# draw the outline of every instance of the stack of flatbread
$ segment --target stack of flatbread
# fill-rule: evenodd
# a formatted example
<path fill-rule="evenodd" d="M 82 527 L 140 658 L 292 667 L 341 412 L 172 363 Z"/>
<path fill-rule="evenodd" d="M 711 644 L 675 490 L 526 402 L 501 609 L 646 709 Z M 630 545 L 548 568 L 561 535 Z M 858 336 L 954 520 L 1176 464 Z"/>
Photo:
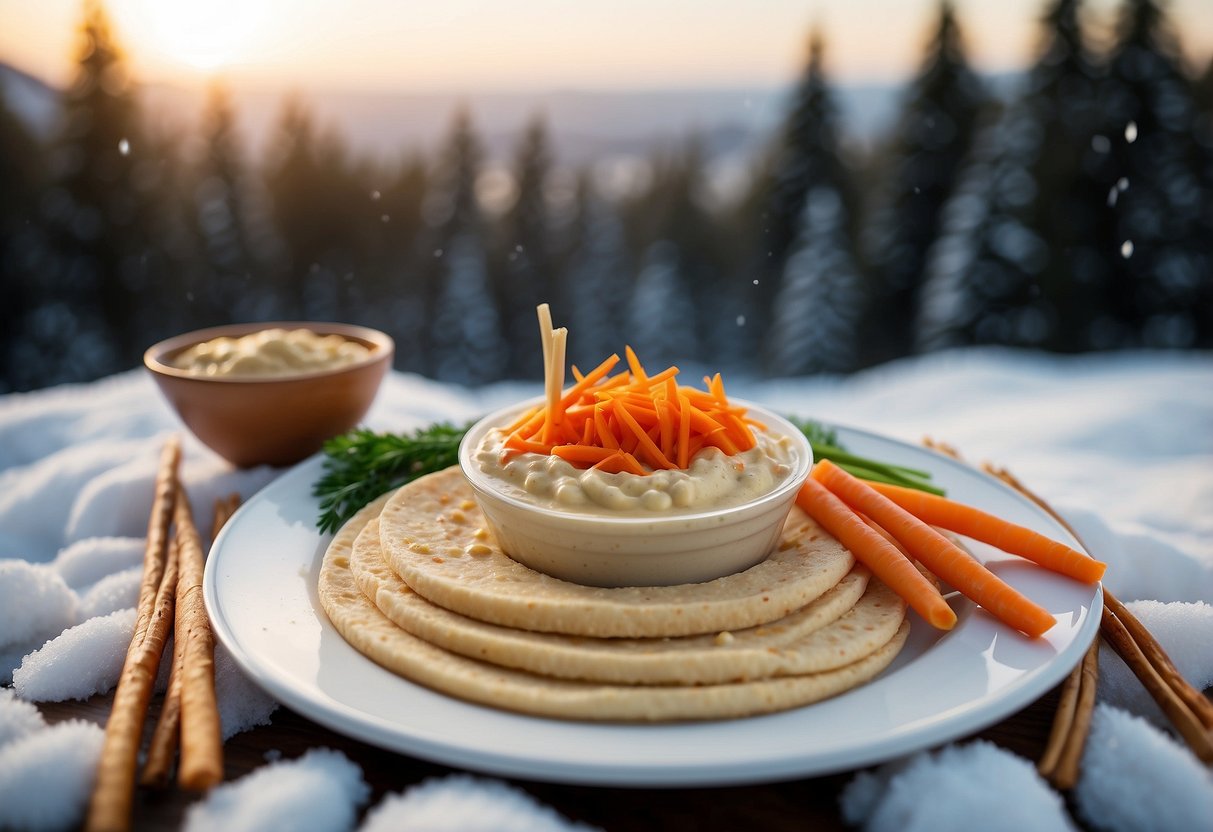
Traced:
<path fill-rule="evenodd" d="M 792 708 L 833 696 L 870 680 L 888 666 L 904 644 L 909 629 L 904 602 L 871 574 L 836 540 L 794 507 L 777 550 L 754 568 L 706 583 L 661 587 L 600 588 L 577 585 L 538 573 L 509 558 L 497 545 L 458 467 L 416 480 L 365 507 L 340 530 L 327 551 L 320 574 L 319 597 L 330 619 L 351 645 L 377 663 L 417 683 L 474 702 L 542 716 L 590 720 L 643 721 L 733 718 Z"/>

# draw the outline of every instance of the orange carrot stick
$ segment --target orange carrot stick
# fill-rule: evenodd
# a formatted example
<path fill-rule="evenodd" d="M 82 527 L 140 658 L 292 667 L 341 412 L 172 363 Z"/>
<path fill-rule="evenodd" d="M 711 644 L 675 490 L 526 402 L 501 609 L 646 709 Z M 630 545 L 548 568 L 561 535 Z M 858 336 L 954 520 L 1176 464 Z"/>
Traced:
<path fill-rule="evenodd" d="M 886 540 L 840 499 L 815 480 L 809 478 L 797 496 L 797 505 L 852 552 L 854 556 L 902 598 L 932 626 L 943 630 L 951 629 L 956 622 L 956 615 L 933 584 L 892 544 Z"/>
<path fill-rule="evenodd" d="M 635 382 L 642 384 L 647 382 L 647 376 L 635 352 L 630 346 L 625 346 L 625 353 L 629 367 Z"/>
<path fill-rule="evenodd" d="M 617 364 L 620 358 L 617 354 L 613 354 L 579 380 L 561 397 L 561 405 L 566 408 L 574 403 L 581 395 L 609 373 L 612 368 Z"/>
<path fill-rule="evenodd" d="M 679 427 L 677 445 L 677 461 L 679 469 L 688 469 L 690 462 L 690 404 L 683 395 L 678 394 L 677 399 L 679 406 Z"/>
<path fill-rule="evenodd" d="M 981 541 L 1006 552 L 1020 556 L 1053 571 L 1087 583 L 1099 582 L 1105 571 L 1105 564 L 1048 537 L 973 507 L 946 498 L 909 488 L 879 483 L 867 483 L 873 488 L 924 522 Z"/>
<path fill-rule="evenodd" d="M 600 462 L 613 456 L 618 452 L 614 450 L 585 445 L 571 444 L 569 445 L 559 445 L 552 448 L 551 453 L 569 462 L 591 464 Z"/>
<path fill-rule="evenodd" d="M 613 406 L 616 417 L 621 420 L 623 425 L 636 436 L 640 448 L 643 448 L 647 456 L 656 463 L 655 467 L 673 468 L 675 466 L 666 457 L 642 428 L 633 414 L 628 408 L 619 401 L 614 401 Z"/>
<path fill-rule="evenodd" d="M 630 473 L 641 476 L 648 474 L 633 455 L 623 452 L 617 452 L 591 467 L 609 473 Z"/>
<path fill-rule="evenodd" d="M 897 539 L 911 555 L 938 576 L 1001 620 L 1032 637 L 1038 637 L 1052 627 L 1055 622 L 1052 615 L 1008 585 L 934 529 L 914 516 L 880 493 L 827 460 L 823 460 L 814 466 L 812 477 L 839 497 L 854 510 L 863 512 Z"/>

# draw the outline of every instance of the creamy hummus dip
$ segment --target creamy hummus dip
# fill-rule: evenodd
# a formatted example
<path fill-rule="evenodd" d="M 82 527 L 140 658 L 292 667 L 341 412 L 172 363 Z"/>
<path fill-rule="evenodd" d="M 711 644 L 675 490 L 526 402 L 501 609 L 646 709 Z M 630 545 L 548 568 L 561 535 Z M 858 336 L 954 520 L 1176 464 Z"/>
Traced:
<path fill-rule="evenodd" d="M 366 358 L 371 352 L 365 345 L 334 334 L 320 335 L 308 329 L 287 330 L 279 328 L 270 328 L 237 338 L 221 337 L 194 345 L 177 356 L 172 365 L 195 375 L 213 377 L 277 377 L 302 374 L 345 366 Z"/>
<path fill-rule="evenodd" d="M 686 470 L 660 470 L 645 476 L 578 468 L 558 456 L 533 453 L 518 453 L 501 463 L 506 434 L 496 429 L 489 431 L 473 455 L 481 471 L 499 485 L 501 492 L 537 506 L 591 514 L 642 515 L 653 513 L 692 513 L 743 504 L 774 491 L 792 472 L 796 460 L 794 447 L 790 438 L 774 436 L 755 429 L 756 445 L 753 449 L 730 456 L 713 447 L 699 451 Z"/>

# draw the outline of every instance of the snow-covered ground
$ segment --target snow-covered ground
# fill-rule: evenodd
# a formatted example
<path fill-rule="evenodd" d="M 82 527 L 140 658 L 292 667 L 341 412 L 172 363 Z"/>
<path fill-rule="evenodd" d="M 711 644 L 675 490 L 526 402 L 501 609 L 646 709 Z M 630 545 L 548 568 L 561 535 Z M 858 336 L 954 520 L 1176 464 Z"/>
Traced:
<path fill-rule="evenodd" d="M 1069 518 L 1092 549 L 1110 564 L 1107 583 L 1123 599 L 1148 599 L 1135 607 L 1196 685 L 1213 683 L 1213 428 L 1213 354 L 1125 353 L 1062 358 L 997 349 L 946 352 L 898 362 L 850 377 L 733 382 L 730 391 L 788 413 L 874 430 L 917 443 L 924 435 L 948 442 L 971 458 L 1004 464 Z M 40 700 L 83 696 L 112 686 L 138 585 L 137 572 L 157 454 L 164 437 L 181 426 L 142 370 L 98 382 L 0 398 L 0 684 L 15 680 L 17 697 Z M 1156 711 L 1109 654 L 1104 657 L 1103 705 L 1089 751 L 1088 776 L 1074 803 L 1088 824 L 1125 830 L 1159 802 L 1156 818 L 1204 818 L 1213 800 L 1213 778 L 1184 749 L 1119 708 L 1162 724 Z M 890 818 L 906 818 L 897 794 L 916 794 L 916 777 L 933 782 L 939 804 L 989 819 L 991 807 L 1015 805 L 1042 823 L 1061 828 L 1070 820 L 1043 782 L 1000 749 L 970 746 L 916 759 L 855 781 L 844 809 L 853 822 L 884 829 Z M 438 420 L 463 421 L 538 390 L 537 383 L 466 390 L 396 373 L 388 378 L 367 420 L 376 429 L 405 429 Z M 54 757 L 91 752 L 96 743 L 56 743 L 11 694 L 0 695 L 0 728 L 23 725 L 8 738 L 0 729 L 0 826 L 6 826 L 4 794 L 28 796 L 24 786 L 41 771 L 54 774 Z M 236 471 L 187 436 L 184 471 L 199 516 L 208 517 L 214 497 L 236 490 L 246 498 L 277 475 L 273 469 Z M 257 697 L 227 664 L 225 736 L 269 719 L 273 703 Z M 1001 802 L 946 792 L 972 781 L 940 774 L 976 765 L 1000 785 Z M 1168 788 L 1133 792 L 1137 815 L 1099 811 L 1123 791 L 1116 778 L 1139 781 L 1155 769 Z M 11 819 L 19 826 L 33 824 L 43 810 L 26 803 Z M 350 774 L 347 797 L 351 807 L 364 799 L 362 777 Z M 15 755 L 25 747 L 42 749 L 25 767 Z M 1120 745 L 1159 765 L 1136 765 Z M 918 818 L 939 827 L 938 816 Z"/>

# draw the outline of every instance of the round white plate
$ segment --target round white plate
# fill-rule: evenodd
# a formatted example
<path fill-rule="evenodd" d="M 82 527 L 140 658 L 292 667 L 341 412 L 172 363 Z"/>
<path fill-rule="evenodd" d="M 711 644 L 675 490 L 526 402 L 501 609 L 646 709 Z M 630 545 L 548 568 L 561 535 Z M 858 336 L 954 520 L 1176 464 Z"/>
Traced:
<path fill-rule="evenodd" d="M 999 623 L 964 599 L 951 599 L 960 619 L 954 630 L 942 635 L 914 616 L 910 639 L 896 661 L 871 683 L 827 701 L 772 715 L 723 721 L 650 725 L 584 723 L 531 717 L 468 703 L 424 688 L 382 669 L 349 646 L 328 621 L 315 594 L 319 568 L 329 538 L 316 532 L 317 502 L 309 493 L 321 470 L 321 458 L 313 458 L 284 474 L 243 506 L 220 534 L 206 566 L 204 593 L 216 634 L 245 672 L 279 701 L 319 723 L 375 745 L 453 766 L 507 776 L 567 783 L 639 787 L 738 784 L 824 774 L 866 765 L 963 737 L 1011 715 L 1059 683 L 1078 660 L 1098 630 L 1102 589 L 1060 577 L 980 544 L 969 545 L 999 576 L 1053 613 L 1057 623 L 1042 639 L 1031 640 Z M 965 465 L 927 450 L 864 432 L 840 429 L 840 440 L 858 454 L 930 470 L 949 495 L 1075 546 L 1077 542 L 1053 518 L 1000 482 Z"/>

